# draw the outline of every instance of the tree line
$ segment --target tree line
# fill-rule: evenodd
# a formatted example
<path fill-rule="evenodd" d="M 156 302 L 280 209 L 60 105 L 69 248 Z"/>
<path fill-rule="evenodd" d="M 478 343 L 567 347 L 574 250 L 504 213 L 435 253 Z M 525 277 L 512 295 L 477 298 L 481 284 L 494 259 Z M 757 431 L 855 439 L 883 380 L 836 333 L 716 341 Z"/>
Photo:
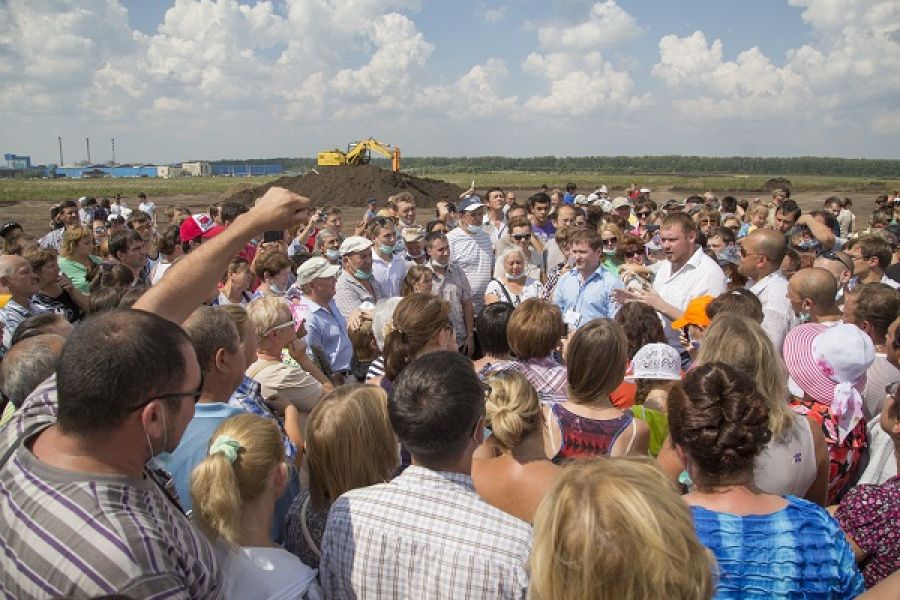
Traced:
<path fill-rule="evenodd" d="M 830 157 L 761 157 L 733 156 L 729 157 L 663 155 L 659 156 L 597 156 L 567 157 L 545 156 L 521 158 L 498 156 L 462 157 L 402 157 L 403 169 L 424 169 L 431 174 L 467 172 L 480 173 L 496 171 L 546 172 L 551 173 L 600 172 L 622 174 L 694 175 L 699 174 L 735 174 L 764 175 L 775 174 L 897 178 L 900 174 L 900 160 L 888 159 L 853 159 Z M 316 158 L 282 158 L 229 160 L 213 161 L 225 163 L 236 162 L 255 164 L 281 164 L 284 170 L 303 172 L 316 167 Z M 387 168 L 390 163 L 384 159 L 373 159 L 373 164 Z"/>

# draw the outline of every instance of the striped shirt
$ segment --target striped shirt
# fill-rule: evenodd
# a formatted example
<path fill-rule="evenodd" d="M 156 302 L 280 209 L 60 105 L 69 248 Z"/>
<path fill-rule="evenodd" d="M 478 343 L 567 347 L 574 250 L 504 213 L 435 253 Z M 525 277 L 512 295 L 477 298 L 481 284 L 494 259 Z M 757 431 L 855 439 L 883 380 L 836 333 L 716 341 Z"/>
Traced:
<path fill-rule="evenodd" d="M 450 249 L 450 260 L 464 272 L 471 288 L 474 313 L 477 317 L 483 307 L 485 290 L 491 278 L 494 266 L 492 246 L 490 236 L 483 231 L 473 234 L 464 233 L 459 227 L 446 234 Z"/>
<path fill-rule="evenodd" d="M 455 599 L 524 598 L 528 586 L 527 565 L 533 533 L 529 525 L 485 503 L 476 493 L 470 475 L 435 471 L 412 465 L 391 482 L 346 492 L 332 505 L 322 543 L 320 579 L 326 598 L 451 598 Z"/>
<path fill-rule="evenodd" d="M 211 545 L 189 522 L 157 473 L 146 469 L 140 480 L 126 475 L 85 474 L 56 468 L 38 460 L 23 442 L 55 422 L 56 402 L 55 378 L 50 378 L 37 389 L 0 435 L 0 448 L 4 462 L 0 475 L 0 548 L 4 563 L 0 573 L 0 596 L 8 598 L 88 597 L 118 593 L 137 598 L 221 598 L 221 577 Z"/>

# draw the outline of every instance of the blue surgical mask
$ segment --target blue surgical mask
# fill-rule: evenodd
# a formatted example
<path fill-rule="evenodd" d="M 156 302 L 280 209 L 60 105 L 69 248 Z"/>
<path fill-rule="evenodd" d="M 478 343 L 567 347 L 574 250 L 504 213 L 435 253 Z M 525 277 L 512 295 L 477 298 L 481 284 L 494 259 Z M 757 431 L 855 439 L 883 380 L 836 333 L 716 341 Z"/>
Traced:
<path fill-rule="evenodd" d="M 617 252 L 616 249 L 612 248 L 604 248 L 603 250 L 603 254 L 608 257 L 610 257 L 615 256 Z"/>
<path fill-rule="evenodd" d="M 326 256 L 329 260 L 334 261 L 340 261 L 340 254 L 339 250 L 335 249 L 326 249 Z"/>
<path fill-rule="evenodd" d="M 361 280 L 367 280 L 372 277 L 372 276 L 371 272 L 367 273 L 360 270 L 361 269 L 356 269 L 355 274 L 354 272 L 354 277 Z"/>
<path fill-rule="evenodd" d="M 482 227 L 472 224 L 474 225 L 468 225 L 467 227 L 467 231 L 471 234 L 476 234 L 482 231 Z"/>
<path fill-rule="evenodd" d="M 396 244 L 392 245 L 388 245 L 380 244 L 379 247 L 379 251 L 384 254 L 393 254 Z"/>
<path fill-rule="evenodd" d="M 526 274 L 524 272 L 518 275 L 514 275 L 509 273 L 510 272 L 504 272 L 505 276 L 507 280 L 511 280 L 515 281 L 526 277 Z"/>

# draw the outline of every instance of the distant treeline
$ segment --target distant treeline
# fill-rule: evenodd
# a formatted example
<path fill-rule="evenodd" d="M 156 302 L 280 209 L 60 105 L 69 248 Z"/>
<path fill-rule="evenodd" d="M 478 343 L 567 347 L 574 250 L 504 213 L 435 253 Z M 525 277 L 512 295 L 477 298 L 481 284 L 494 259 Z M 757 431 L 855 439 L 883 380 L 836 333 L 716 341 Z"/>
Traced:
<path fill-rule="evenodd" d="M 522 158 L 495 156 L 469 157 L 402 157 L 402 169 L 423 169 L 430 173 L 441 173 L 511 171 L 561 173 L 590 172 L 674 175 L 726 174 L 768 175 L 772 174 L 900 178 L 900 160 L 888 159 L 854 159 L 823 157 L 718 157 L 667 155 L 663 156 L 613 156 L 561 157 L 549 156 Z M 305 171 L 316 166 L 316 158 L 272 158 L 264 159 L 221 161 L 215 162 L 268 163 L 279 163 L 287 171 Z M 385 167 L 389 166 L 387 160 L 373 158 L 373 163 Z"/>

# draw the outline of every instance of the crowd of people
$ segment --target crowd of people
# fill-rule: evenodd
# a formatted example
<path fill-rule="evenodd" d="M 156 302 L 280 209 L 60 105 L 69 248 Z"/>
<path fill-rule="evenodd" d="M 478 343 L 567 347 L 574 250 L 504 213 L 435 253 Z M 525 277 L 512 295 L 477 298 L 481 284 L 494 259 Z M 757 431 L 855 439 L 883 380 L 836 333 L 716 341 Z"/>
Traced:
<path fill-rule="evenodd" d="M 307 198 L 273 186 L 251 207 L 228 201 L 199 214 L 175 207 L 159 220 L 155 204 L 142 195 L 139 209 L 86 197 L 53 207 L 50 232 L 28 232 L 13 221 L 0 226 L 2 428 L 0 432 L 0 591 L 8 598 L 655 598 L 898 598 L 900 586 L 900 195 L 881 196 L 868 223 L 854 215 L 850 199 L 830 197 L 819 210 L 803 211 L 784 188 L 762 202 L 708 194 L 659 203 L 638 185 L 611 199 L 604 185 L 584 196 L 572 185 L 523 197 L 495 188 L 441 200 L 427 219 L 410 192 L 368 202 L 364 218 L 345 229 L 339 207 L 314 208 Z"/>

